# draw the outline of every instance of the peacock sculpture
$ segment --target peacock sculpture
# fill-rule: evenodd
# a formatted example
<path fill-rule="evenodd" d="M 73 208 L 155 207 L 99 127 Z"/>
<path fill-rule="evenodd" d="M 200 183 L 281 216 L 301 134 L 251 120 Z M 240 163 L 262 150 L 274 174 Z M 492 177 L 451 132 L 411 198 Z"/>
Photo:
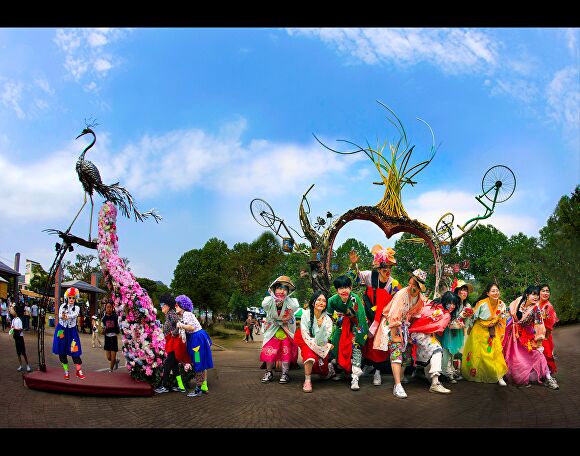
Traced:
<path fill-rule="evenodd" d="M 83 204 L 68 229 L 69 231 L 86 204 L 88 193 L 91 203 L 91 212 L 88 242 L 91 241 L 92 222 L 94 206 L 93 197 L 93 193 L 96 192 L 119 208 L 120 211 L 125 217 L 130 218 L 132 213 L 136 221 L 142 221 L 147 218 L 151 217 L 158 223 L 162 218 L 155 209 L 143 213 L 138 210 L 135 202 L 128 190 L 123 187 L 119 186 L 119 182 L 109 185 L 103 184 L 98 168 L 90 161 L 85 159 L 86 152 L 93 147 L 96 142 L 96 135 L 93 129 L 97 124 L 91 124 L 87 123 L 80 135 L 75 138 L 76 139 L 88 134 L 93 136 L 92 142 L 84 149 L 76 164 L 76 170 L 80 181 L 85 191 Z"/>

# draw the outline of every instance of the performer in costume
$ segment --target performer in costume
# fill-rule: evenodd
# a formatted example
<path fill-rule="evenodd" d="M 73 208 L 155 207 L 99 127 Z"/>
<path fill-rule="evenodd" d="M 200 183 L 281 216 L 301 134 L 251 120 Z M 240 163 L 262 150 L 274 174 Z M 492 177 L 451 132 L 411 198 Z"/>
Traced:
<path fill-rule="evenodd" d="M 559 389 L 555 379 L 551 377 L 547 362 L 543 352 L 543 341 L 545 337 L 545 329 L 539 305 L 539 288 L 535 286 L 528 286 L 523 295 L 512 302 L 509 307 L 511 318 L 507 323 L 503 345 L 503 352 L 508 367 L 507 378 L 516 385 L 529 386 L 531 381 L 536 381 L 541 384 L 543 379 L 547 380 L 545 385 L 551 389 Z"/>
<path fill-rule="evenodd" d="M 177 306 L 176 310 L 183 320 L 177 323 L 177 327 L 184 332 L 188 354 L 191 359 L 191 363 L 195 372 L 195 390 L 187 394 L 188 397 L 196 397 L 204 393 L 208 394 L 207 377 L 207 369 L 213 368 L 213 360 L 211 350 L 212 341 L 193 313 L 193 305 L 189 297 L 185 295 L 181 295 L 176 297 Z"/>
<path fill-rule="evenodd" d="M 298 300 L 289 296 L 294 292 L 295 287 L 288 276 L 279 276 L 269 287 L 269 296 L 265 297 L 262 303 L 262 307 L 266 313 L 266 322 L 260 358 L 261 361 L 266 363 L 266 372 L 261 380 L 263 384 L 274 380 L 273 369 L 277 361 L 281 361 L 282 373 L 279 383 L 284 384 L 288 383 L 290 379 L 288 372 L 295 353 L 297 353 L 297 347 L 294 341 L 296 329 L 296 321 L 294 314 L 299 308 Z"/>
<path fill-rule="evenodd" d="M 370 327 L 367 341 L 362 349 L 363 363 L 363 373 L 366 366 L 375 368 L 373 382 L 375 386 L 381 385 L 381 372 L 389 369 L 389 358 L 387 352 L 373 348 L 373 336 L 378 328 L 384 307 L 389 303 L 393 296 L 400 288 L 399 282 L 391 277 L 391 268 L 396 265 L 395 252 L 392 248 L 383 249 L 380 245 L 375 245 L 372 249 L 374 270 L 370 271 L 360 271 L 358 267 L 359 257 L 354 250 L 350 252 L 351 266 L 346 274 L 352 279 L 354 286 L 361 285 L 366 286 L 366 291 L 363 297 L 365 311 Z"/>
<path fill-rule="evenodd" d="M 401 384 L 401 379 L 405 365 L 410 364 L 411 354 L 411 346 L 408 342 L 409 336 L 408 330 L 412 319 L 418 318 L 427 299 L 423 294 L 426 290 L 425 284 L 426 274 L 423 270 L 417 269 L 412 273 L 407 286 L 398 291 L 390 302 L 384 307 L 373 343 L 374 348 L 383 351 L 388 351 L 395 384 L 392 393 L 398 398 L 406 398 L 407 394 Z"/>
<path fill-rule="evenodd" d="M 179 329 L 177 326 L 179 319 L 175 309 L 175 302 L 162 302 L 161 307 L 162 311 L 165 315 L 165 321 L 163 325 L 163 333 L 165 337 L 165 348 L 166 356 L 163 365 L 163 372 L 162 385 L 155 389 L 155 392 L 160 394 L 170 392 L 171 388 L 175 391 L 182 392 L 186 392 L 180 372 L 179 367 L 179 362 L 190 362 L 189 357 L 187 353 L 186 346 L 179 334 Z M 177 387 L 172 388 L 171 383 L 171 372 L 177 381 Z"/>
<path fill-rule="evenodd" d="M 458 298 L 458 303 L 451 311 L 451 320 L 440 339 L 443 350 L 443 360 L 442 364 L 445 375 L 453 385 L 463 378 L 460 369 L 455 369 L 453 364 L 454 358 L 459 358 L 458 361 L 461 362 L 462 353 L 465 339 L 465 330 L 466 322 L 473 314 L 473 310 L 471 306 L 467 301 L 468 294 L 473 292 L 473 286 L 461 280 L 456 283 L 453 291 Z"/>
<path fill-rule="evenodd" d="M 426 303 L 422 309 L 419 317 L 412 322 L 409 329 L 410 338 L 413 344 L 413 357 L 416 363 L 424 367 L 427 378 L 431 381 L 430 392 L 445 394 L 452 392 L 440 383 L 439 378 L 442 372 L 442 357 L 443 349 L 440 342 L 436 336 L 442 334 L 449 323 L 451 318 L 450 312 L 459 304 L 459 298 L 453 293 L 447 290 L 442 297 Z"/>
<path fill-rule="evenodd" d="M 546 335 L 543 344 L 544 349 L 543 353 L 546 358 L 551 375 L 557 374 L 557 369 L 554 358 L 554 345 L 552 335 L 554 325 L 559 321 L 553 306 L 549 301 L 550 297 L 550 287 L 546 284 L 539 285 L 540 293 L 540 299 L 539 306 L 546 331 Z"/>
<path fill-rule="evenodd" d="M 359 379 L 362 374 L 362 348 L 368 339 L 368 324 L 363 303 L 360 297 L 352 292 L 352 281 L 348 276 L 344 275 L 336 278 L 333 283 L 338 292 L 328 300 L 328 313 L 333 315 L 334 326 L 331 338 L 333 356 L 339 366 L 351 375 L 351 390 L 355 391 L 359 390 Z"/>
<path fill-rule="evenodd" d="M 329 342 L 333 327 L 332 320 L 326 311 L 327 301 L 324 291 L 318 290 L 311 296 L 308 308 L 303 310 L 300 323 L 300 327 L 295 334 L 295 341 L 299 347 L 304 364 L 305 380 L 303 387 L 303 391 L 307 393 L 312 392 L 311 374 L 314 373 L 329 378 L 333 376 L 335 372 L 332 364 L 329 364 L 329 352 L 332 346 Z"/>
<path fill-rule="evenodd" d="M 501 386 L 507 386 L 503 378 L 508 369 L 502 351 L 502 345 L 505 333 L 506 313 L 506 305 L 499 299 L 500 293 L 499 286 L 495 283 L 489 283 L 476 302 L 473 317 L 468 320 L 467 325 L 468 336 L 465 344 L 461 372 L 462 376 L 467 380 L 471 381 L 489 383 L 497 383 Z"/>
<path fill-rule="evenodd" d="M 82 369 L 82 359 L 81 361 L 82 349 L 80 339 L 77 329 L 77 321 L 80 311 L 80 307 L 77 303 L 80 294 L 78 288 L 70 287 L 65 291 L 65 302 L 60 305 L 58 312 L 59 318 L 54 334 L 52 352 L 58 356 L 64 370 L 64 378 L 69 380 L 68 361 L 67 356 L 71 356 L 76 367 L 76 376 L 81 379 L 85 378 Z"/>

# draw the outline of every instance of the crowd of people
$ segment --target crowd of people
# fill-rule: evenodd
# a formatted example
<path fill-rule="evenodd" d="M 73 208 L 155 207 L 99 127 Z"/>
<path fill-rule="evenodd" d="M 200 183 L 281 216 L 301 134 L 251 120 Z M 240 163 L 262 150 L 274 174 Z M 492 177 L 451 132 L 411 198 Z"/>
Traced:
<path fill-rule="evenodd" d="M 452 391 L 443 385 L 443 381 L 452 385 L 462 380 L 506 385 L 529 386 L 534 382 L 558 389 L 552 332 L 557 316 L 551 303 L 549 285 L 530 286 L 508 306 L 500 299 L 500 286 L 496 283 L 488 284 L 472 306 L 467 297 L 474 289 L 471 284 L 456 280 L 452 288 L 436 299 L 430 299 L 425 295 L 427 274 L 419 269 L 409 273 L 405 285 L 391 277 L 391 269 L 396 265 L 395 250 L 378 245 L 372 248 L 373 270 L 359 271 L 357 253 L 351 252 L 351 266 L 347 274 L 337 277 L 333 283 L 337 293 L 329 297 L 321 290 L 315 292 L 304 309 L 298 328 L 295 314 L 299 307 L 298 301 L 291 296 L 295 288 L 289 277 L 281 276 L 272 283 L 262 303 L 266 316 L 260 361 L 265 362 L 267 370 L 260 381 L 267 383 L 274 381 L 274 366 L 281 363 L 280 384 L 290 382 L 289 365 L 296 361 L 299 348 L 304 364 L 303 392 L 312 393 L 312 374 L 339 381 L 349 377 L 351 390 L 358 391 L 361 376 L 374 372 L 373 385 L 382 384 L 381 372 L 391 371 L 394 379 L 393 396 L 403 399 L 407 397 L 403 384 L 409 382 L 404 372 L 410 368 L 416 378 L 422 370 L 429 384 L 429 392 L 448 395 Z M 360 295 L 353 292 L 354 286 L 363 286 L 366 290 Z"/>

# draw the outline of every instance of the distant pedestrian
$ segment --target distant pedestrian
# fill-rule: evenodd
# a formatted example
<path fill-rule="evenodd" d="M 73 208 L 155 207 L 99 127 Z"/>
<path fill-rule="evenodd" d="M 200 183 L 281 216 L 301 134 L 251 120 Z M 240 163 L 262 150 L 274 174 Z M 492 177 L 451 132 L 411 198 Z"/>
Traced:
<path fill-rule="evenodd" d="M 38 306 L 36 302 L 36 300 L 31 307 L 32 324 L 34 329 L 37 330 L 38 328 Z"/>
<path fill-rule="evenodd" d="M 29 364 L 26 353 L 23 330 L 22 319 L 23 314 L 24 310 L 22 306 L 15 306 L 11 307 L 10 311 L 14 318 L 12 319 L 10 332 L 14 339 L 16 348 L 16 352 L 19 360 L 19 366 L 16 370 L 20 372 L 23 370 L 21 357 L 24 357 L 26 364 L 26 372 L 33 372 Z"/>
<path fill-rule="evenodd" d="M 0 312 L 2 327 L 2 331 L 5 332 L 5 330 L 8 326 L 8 305 L 6 301 L 6 300 L 0 298 Z"/>
<path fill-rule="evenodd" d="M 254 323 L 253 314 L 249 312 L 246 321 L 246 326 L 247 326 L 249 330 L 246 334 L 246 341 L 247 343 L 251 339 L 252 342 L 254 342 L 253 335 Z"/>
<path fill-rule="evenodd" d="M 71 356 L 76 367 L 76 376 L 81 379 L 85 378 L 82 369 L 82 359 L 81 361 L 82 349 L 80 339 L 76 325 L 77 319 L 80 312 L 80 308 L 76 302 L 79 296 L 79 290 L 71 286 L 65 293 L 66 302 L 59 307 L 59 319 L 54 334 L 52 350 L 54 354 L 58 355 L 64 370 L 64 379 L 69 380 L 68 361 L 67 356 Z"/>
<path fill-rule="evenodd" d="M 23 321 L 24 330 L 27 331 L 30 329 L 31 308 L 27 302 L 24 307 L 24 323 Z"/>
<path fill-rule="evenodd" d="M 99 326 L 98 317 L 94 314 L 91 319 L 92 324 L 91 328 L 92 332 L 92 348 L 95 348 L 95 342 L 97 342 L 99 348 L 102 348 L 102 344 L 100 339 L 99 336 Z"/>
<path fill-rule="evenodd" d="M 117 314 L 113 310 L 113 306 L 111 302 L 105 304 L 105 314 L 102 319 L 102 323 L 104 330 L 104 349 L 106 353 L 107 359 L 110 363 L 109 372 L 112 372 L 113 369 L 118 369 L 119 360 L 116 358 L 118 350 L 118 340 L 117 335 L 120 331 Z"/>

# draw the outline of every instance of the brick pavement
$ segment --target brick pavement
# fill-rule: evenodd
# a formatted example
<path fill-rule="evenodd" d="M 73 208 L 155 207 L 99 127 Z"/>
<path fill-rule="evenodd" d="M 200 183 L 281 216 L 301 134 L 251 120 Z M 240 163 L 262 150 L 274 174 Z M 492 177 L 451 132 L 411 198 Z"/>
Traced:
<path fill-rule="evenodd" d="M 392 395 L 392 376 L 383 375 L 383 384 L 378 387 L 372 385 L 372 377 L 363 377 L 360 392 L 351 392 L 347 382 L 320 381 L 313 376 L 313 394 L 302 393 L 303 370 L 291 370 L 292 381 L 285 386 L 276 382 L 264 385 L 259 382 L 262 375 L 258 360 L 261 342 L 246 344 L 237 338 L 215 341 L 227 349 L 214 351 L 214 368 L 208 374 L 210 394 L 193 399 L 179 393 L 172 393 L 146 398 L 87 397 L 36 391 L 25 388 L 21 374 L 16 371 L 17 363 L 13 340 L 7 333 L 0 333 L 0 377 L 2 388 L 0 399 L 0 428 L 44 428 L 48 427 L 115 428 L 200 428 L 324 428 L 477 427 L 580 428 L 580 370 L 577 363 L 580 353 L 580 325 L 557 328 L 554 334 L 558 357 L 560 391 L 555 391 L 536 385 L 531 388 L 504 387 L 466 382 L 448 386 L 454 391 L 448 396 L 429 393 L 427 384 L 420 381 L 411 382 L 405 388 L 410 397 L 402 401 Z M 90 336 L 81 334 L 85 374 L 108 366 L 102 349 L 91 349 Z M 33 364 L 37 363 L 35 332 L 27 332 L 25 337 L 29 359 Z M 49 368 L 60 369 L 57 357 L 50 353 L 52 333 L 51 327 L 46 333 L 47 363 Z"/>

